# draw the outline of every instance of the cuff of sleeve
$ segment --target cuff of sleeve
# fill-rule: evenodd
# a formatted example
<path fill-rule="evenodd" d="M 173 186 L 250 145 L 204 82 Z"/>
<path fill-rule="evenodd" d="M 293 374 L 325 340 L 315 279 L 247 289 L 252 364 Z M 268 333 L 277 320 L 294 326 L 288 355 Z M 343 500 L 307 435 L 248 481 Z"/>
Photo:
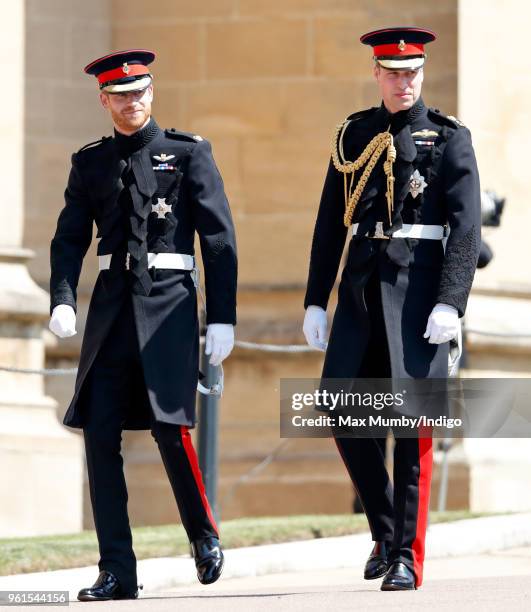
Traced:
<path fill-rule="evenodd" d="M 210 312 L 207 307 L 206 325 L 215 324 L 232 324 L 234 327 L 237 323 L 236 314 L 235 312 L 231 313 Z"/>
<path fill-rule="evenodd" d="M 328 301 L 328 297 L 320 296 L 313 293 L 307 293 L 305 297 L 304 304 L 304 308 L 307 309 L 311 305 L 322 307 L 321 308 L 326 311 L 327 309 Z"/>
<path fill-rule="evenodd" d="M 464 293 L 459 293 L 454 295 L 440 294 L 437 298 L 436 303 L 446 304 L 455 308 L 458 312 L 459 318 L 463 317 L 465 313 L 468 295 Z"/>
<path fill-rule="evenodd" d="M 50 316 L 51 316 L 55 307 L 59 305 L 67 305 L 73 308 L 74 311 L 77 315 L 77 306 L 75 302 L 71 298 L 63 297 L 58 296 L 51 301 L 50 306 Z"/>

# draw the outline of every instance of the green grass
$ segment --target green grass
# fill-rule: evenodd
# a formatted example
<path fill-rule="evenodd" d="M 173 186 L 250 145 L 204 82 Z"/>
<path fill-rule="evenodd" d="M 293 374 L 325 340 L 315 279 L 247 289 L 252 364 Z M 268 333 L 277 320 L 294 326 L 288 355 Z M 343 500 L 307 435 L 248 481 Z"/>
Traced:
<path fill-rule="evenodd" d="M 224 521 L 221 526 L 222 541 L 225 548 L 231 548 L 346 535 L 368 531 L 365 515 L 303 515 L 301 516 L 249 518 Z M 96 564 L 99 557 L 95 531 L 85 531 L 79 534 L 24 538 L 0 539 L 0 575 L 64 569 Z M 183 555 L 189 554 L 188 542 L 182 526 L 174 525 L 133 528 L 134 547 L 137 559 Z M 485 516 L 484 514 L 456 511 L 458 512 L 430 513 L 430 522 L 435 523 Z"/>

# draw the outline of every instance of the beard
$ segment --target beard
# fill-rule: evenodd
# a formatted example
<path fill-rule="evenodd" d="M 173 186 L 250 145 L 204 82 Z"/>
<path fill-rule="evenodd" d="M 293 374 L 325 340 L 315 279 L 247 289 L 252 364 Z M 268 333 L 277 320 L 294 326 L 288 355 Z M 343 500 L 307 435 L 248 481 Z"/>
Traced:
<path fill-rule="evenodd" d="M 150 105 L 144 106 L 137 108 L 138 112 L 132 113 L 133 108 L 127 108 L 119 112 L 116 111 L 111 108 L 111 114 L 114 124 L 118 127 L 119 131 L 128 132 L 133 132 L 139 130 L 147 121 L 150 117 L 151 113 L 151 109 Z"/>

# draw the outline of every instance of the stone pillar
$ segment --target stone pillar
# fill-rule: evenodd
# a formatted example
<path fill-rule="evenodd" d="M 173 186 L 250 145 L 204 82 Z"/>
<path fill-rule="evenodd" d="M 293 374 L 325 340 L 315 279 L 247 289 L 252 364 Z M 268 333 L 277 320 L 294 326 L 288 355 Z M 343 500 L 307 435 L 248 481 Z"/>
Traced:
<path fill-rule="evenodd" d="M 82 453 L 79 439 L 60 425 L 55 415 L 55 402 L 44 394 L 43 375 L 0 371 L 0 537 L 36 535 L 79 531 L 81 527 Z M 22 248 L 23 207 L 24 129 L 24 2 L 10 3 L 0 29 L 0 55 L 10 58 L 9 83 L 9 101 L 0 117 L 0 132 L 8 145 L 0 149 L 0 179 L 3 191 L 0 201 L 0 354 L 0 366 L 36 369 L 44 367 L 44 350 L 43 329 L 48 317 L 49 300 L 47 294 L 30 277 L 25 263 L 32 257 L 32 252 Z"/>
<path fill-rule="evenodd" d="M 529 253 L 528 229 L 531 222 L 531 212 L 527 203 L 528 197 L 527 143 L 531 134 L 529 100 L 531 84 L 527 76 L 527 24 L 531 15 L 531 7 L 516 0 L 493 0 L 487 3 L 476 0 L 458 0 L 458 116 L 471 131 L 479 168 L 482 188 L 494 190 L 508 199 L 501 227 L 483 231 L 483 235 L 496 256 L 486 269 L 477 271 L 466 315 L 466 327 L 480 333 L 470 332 L 467 337 L 469 356 L 468 377 L 509 378 L 529 377 L 531 373 L 531 352 L 529 310 L 531 306 L 531 287 L 527 266 L 514 263 L 527 261 Z M 531 439 L 469 439 L 454 444 L 449 454 L 450 480 L 448 503 L 450 509 L 466 507 L 472 511 L 492 512 L 525 511 L 531 509 Z M 483 333 L 491 331 L 500 335 L 490 336 Z M 498 27 L 503 14 L 503 28 Z"/>

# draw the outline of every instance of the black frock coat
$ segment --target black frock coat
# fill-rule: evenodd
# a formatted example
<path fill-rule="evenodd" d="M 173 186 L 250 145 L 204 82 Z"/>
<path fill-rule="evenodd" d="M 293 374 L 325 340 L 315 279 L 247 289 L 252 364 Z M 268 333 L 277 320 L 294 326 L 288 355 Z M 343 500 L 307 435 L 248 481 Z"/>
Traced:
<path fill-rule="evenodd" d="M 99 272 L 90 303 L 82 346 L 74 396 L 65 415 L 64 424 L 73 427 L 83 427 L 84 384 L 94 361 L 115 319 L 119 316 L 126 299 L 132 299 L 139 346 L 147 394 L 139 394 L 124 424 L 124 429 L 149 429 L 150 409 L 158 422 L 192 426 L 196 423 L 195 400 L 199 369 L 199 337 L 195 287 L 190 271 L 149 269 L 153 285 L 148 296 L 132 292 L 130 272 L 122 270 L 133 225 L 145 225 L 148 252 L 194 254 L 194 234 L 198 232 L 205 273 L 207 323 L 236 323 L 237 256 L 234 229 L 222 179 L 212 156 L 210 143 L 202 138 L 174 130 L 161 130 L 152 118 L 147 126 L 129 138 L 118 134 L 86 146 L 72 156 L 72 165 L 65 194 L 65 205 L 59 216 L 56 232 L 51 244 L 51 310 L 60 303 L 76 307 L 76 292 L 83 259 L 91 242 L 94 222 L 97 228 L 98 255 L 114 253 L 112 268 Z M 135 185 L 142 197 L 140 210 L 133 211 L 132 200 L 124 183 Z M 150 207 L 163 197 L 172 210 L 161 218 Z M 125 179 L 132 158 L 136 159 L 136 170 Z"/>
<path fill-rule="evenodd" d="M 448 366 L 448 343 L 433 345 L 423 337 L 431 310 L 438 302 L 452 305 L 463 317 L 479 254 L 481 218 L 479 177 L 469 130 L 459 122 L 425 106 L 421 97 L 412 108 L 390 115 L 384 105 L 351 115 L 343 140 L 345 159 L 355 161 L 374 136 L 390 128 L 397 154 L 394 170 L 394 209 L 391 226 L 387 220 L 386 181 L 383 167 L 384 153 L 365 186 L 351 222 L 360 224 L 358 235 L 374 229 L 376 221 L 383 221 L 385 234 L 389 234 L 406 223 L 449 225 L 450 231 L 445 250 L 441 240 L 393 238 L 384 240 L 355 237 L 351 239 L 338 291 L 338 303 L 332 325 L 322 378 L 356 378 L 362 370 L 365 377 L 389 377 L 386 359 L 390 360 L 390 373 L 393 378 L 446 378 Z M 345 205 L 343 176 L 330 161 L 313 236 L 305 306 L 316 305 L 325 309 L 336 277 L 347 234 L 343 221 Z M 427 184 L 423 192 L 414 197 L 410 192 L 410 178 L 417 168 Z M 380 304 L 374 304 L 374 293 L 365 290 L 372 275 L 376 275 L 380 290 Z M 374 341 L 381 342 L 382 334 L 375 326 L 384 326 L 381 368 L 374 358 Z M 368 369 L 364 365 L 370 348 L 372 366 Z M 377 309 L 382 311 L 381 320 L 375 320 L 374 313 Z"/>

